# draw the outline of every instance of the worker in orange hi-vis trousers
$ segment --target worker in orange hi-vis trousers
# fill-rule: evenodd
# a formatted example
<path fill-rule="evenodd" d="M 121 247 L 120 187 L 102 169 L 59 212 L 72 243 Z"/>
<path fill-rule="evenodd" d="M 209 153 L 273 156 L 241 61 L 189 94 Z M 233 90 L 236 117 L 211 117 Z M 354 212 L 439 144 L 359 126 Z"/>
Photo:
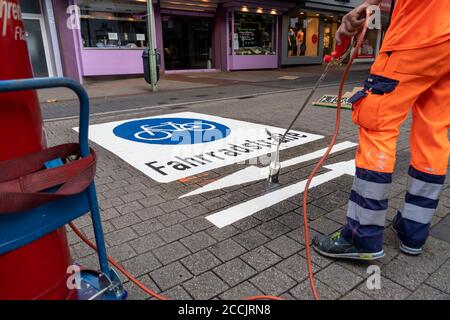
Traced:
<path fill-rule="evenodd" d="M 352 119 L 359 127 L 359 145 L 356 156 L 356 174 L 350 196 L 347 214 L 347 225 L 335 234 L 316 237 L 313 242 L 315 249 L 323 255 L 340 258 L 372 260 L 383 257 L 383 234 L 388 205 L 388 198 L 396 156 L 396 145 L 400 127 L 411 110 L 413 119 L 410 137 L 411 158 L 405 202 L 394 219 L 393 228 L 397 234 L 402 252 L 414 255 L 420 254 L 429 234 L 430 224 L 437 207 L 447 171 L 450 146 L 448 136 L 450 124 L 450 1 L 434 0 L 396 0 L 391 25 L 387 32 L 379 55 L 371 69 L 371 74 L 365 82 L 364 89 L 352 97 L 353 110 Z M 335 38 L 342 36 L 351 37 L 358 33 L 364 25 L 365 18 L 362 14 L 368 5 L 378 5 L 380 0 L 366 1 L 345 16 Z"/>

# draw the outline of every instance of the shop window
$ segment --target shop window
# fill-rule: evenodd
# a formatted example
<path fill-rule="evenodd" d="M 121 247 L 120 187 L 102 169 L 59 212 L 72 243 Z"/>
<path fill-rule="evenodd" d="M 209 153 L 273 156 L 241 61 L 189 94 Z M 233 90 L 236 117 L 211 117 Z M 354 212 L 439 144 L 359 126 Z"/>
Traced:
<path fill-rule="evenodd" d="M 175 15 L 168 15 L 164 14 L 162 17 L 163 37 L 165 66 L 167 70 L 211 69 L 213 67 L 212 46 L 212 39 L 214 24 L 214 18 L 210 17 Z"/>
<path fill-rule="evenodd" d="M 92 12 L 82 9 L 81 16 L 81 34 L 84 48 L 118 49 L 116 48 L 131 49 L 142 48 L 147 46 L 147 31 L 145 17 L 145 12 L 141 14 L 120 13 L 108 12 Z"/>
<path fill-rule="evenodd" d="M 375 58 L 377 43 L 378 34 L 379 30 L 368 30 L 366 34 L 366 36 L 364 40 L 356 58 L 361 59 L 371 59 Z"/>
<path fill-rule="evenodd" d="M 317 57 L 319 54 L 319 18 L 313 17 L 300 16 L 296 17 L 289 17 L 288 38 L 287 36 L 288 56 L 291 57 L 296 56 L 300 56 Z"/>
<path fill-rule="evenodd" d="M 36 14 L 40 14 L 42 13 L 40 3 L 40 1 L 32 0 L 21 0 L 20 3 L 22 12 L 25 13 Z"/>
<path fill-rule="evenodd" d="M 234 55 L 276 55 L 275 44 L 275 34 L 276 16 L 259 14 L 248 14 L 240 12 L 235 12 L 234 17 L 234 26 L 233 45 Z"/>

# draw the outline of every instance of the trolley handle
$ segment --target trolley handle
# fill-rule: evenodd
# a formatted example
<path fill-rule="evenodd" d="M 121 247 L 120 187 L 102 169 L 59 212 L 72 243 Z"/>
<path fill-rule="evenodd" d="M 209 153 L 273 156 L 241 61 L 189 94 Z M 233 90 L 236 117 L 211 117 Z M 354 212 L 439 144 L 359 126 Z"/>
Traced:
<path fill-rule="evenodd" d="M 63 77 L 59 77 L 57 78 L 34 78 L 28 79 L 6 80 L 0 81 L 0 93 L 5 92 L 19 91 L 43 89 L 60 87 L 64 87 L 70 89 L 76 93 L 80 102 L 80 113 L 79 134 L 80 154 L 83 158 L 90 155 L 88 139 L 89 121 L 89 98 L 86 91 L 79 83 L 72 79 Z"/>

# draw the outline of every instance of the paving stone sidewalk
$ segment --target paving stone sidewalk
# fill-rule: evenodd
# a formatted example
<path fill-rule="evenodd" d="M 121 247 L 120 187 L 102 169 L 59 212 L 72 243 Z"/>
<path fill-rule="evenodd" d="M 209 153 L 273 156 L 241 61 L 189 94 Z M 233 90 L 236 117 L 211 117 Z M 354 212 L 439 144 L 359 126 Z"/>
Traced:
<path fill-rule="evenodd" d="M 205 219 L 207 215 L 263 194 L 266 190 L 264 181 L 256 182 L 180 199 L 180 196 L 204 184 L 206 180 L 216 179 L 242 169 L 242 165 L 236 164 L 214 170 L 187 182 L 157 183 L 101 147 L 93 144 L 98 153 L 99 160 L 96 180 L 107 246 L 111 255 L 148 287 L 173 299 L 237 299 L 245 296 L 261 294 L 278 295 L 287 299 L 312 299 L 307 274 L 300 196 L 293 197 L 220 230 Z M 390 208 L 385 236 L 386 257 L 374 263 L 337 261 L 322 257 L 313 252 L 313 266 L 319 294 L 324 299 L 450 299 L 450 243 L 431 236 L 420 257 L 412 257 L 399 253 L 397 241 L 389 226 L 404 197 L 409 156 L 408 149 L 408 130 L 406 125 L 399 140 L 397 168 L 390 198 Z M 285 127 L 304 96 L 293 92 L 241 101 L 227 101 L 186 106 L 186 110 Z M 309 202 L 311 234 L 330 233 L 342 227 L 352 180 L 351 176 L 344 176 L 311 190 Z M 334 121 L 334 110 L 309 107 L 294 129 L 325 135 L 325 139 L 283 151 L 281 159 L 287 159 L 325 147 L 329 141 Z M 73 119 L 46 123 L 50 144 L 77 140 L 72 128 L 78 124 Z M 68 232 L 72 255 L 76 262 L 92 268 L 98 268 L 95 254 L 72 233 Z M 283 169 L 280 182 L 285 185 L 304 179 L 315 163 L 311 161 Z M 447 222 L 450 205 L 450 188 L 447 182 L 433 225 L 439 226 Z M 97 123 L 167 113 L 171 110 L 150 110 L 142 113 L 97 117 L 92 122 Z M 344 110 L 340 141 L 356 141 L 356 129 L 351 123 L 350 114 Z M 373 264 L 381 268 L 381 290 L 369 290 L 366 283 L 369 276 L 366 269 Z M 333 153 L 328 164 L 353 159 L 355 150 Z M 147 295 L 127 281 L 126 286 L 130 299 L 149 299 Z M 84 216 L 75 222 L 89 237 L 93 238 L 89 216 Z M 319 90 L 317 95 L 334 92 L 336 88 Z"/>

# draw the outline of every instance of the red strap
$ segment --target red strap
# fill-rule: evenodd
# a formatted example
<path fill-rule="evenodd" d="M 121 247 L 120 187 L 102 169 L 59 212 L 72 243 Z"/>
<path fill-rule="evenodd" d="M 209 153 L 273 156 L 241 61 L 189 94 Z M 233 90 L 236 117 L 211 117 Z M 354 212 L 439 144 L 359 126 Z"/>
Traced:
<path fill-rule="evenodd" d="M 79 145 L 75 144 L 66 144 L 40 151 L 26 156 L 11 160 L 0 162 L 0 214 L 19 212 L 31 209 L 51 201 L 77 194 L 85 190 L 94 181 L 96 166 L 96 156 L 94 150 L 91 149 L 91 154 L 87 157 L 70 162 L 62 166 L 46 170 L 42 170 L 45 162 L 58 158 L 66 158 L 74 155 L 78 155 L 79 149 Z M 60 186 L 58 190 L 54 193 L 44 192 L 38 192 L 55 186 Z"/>

